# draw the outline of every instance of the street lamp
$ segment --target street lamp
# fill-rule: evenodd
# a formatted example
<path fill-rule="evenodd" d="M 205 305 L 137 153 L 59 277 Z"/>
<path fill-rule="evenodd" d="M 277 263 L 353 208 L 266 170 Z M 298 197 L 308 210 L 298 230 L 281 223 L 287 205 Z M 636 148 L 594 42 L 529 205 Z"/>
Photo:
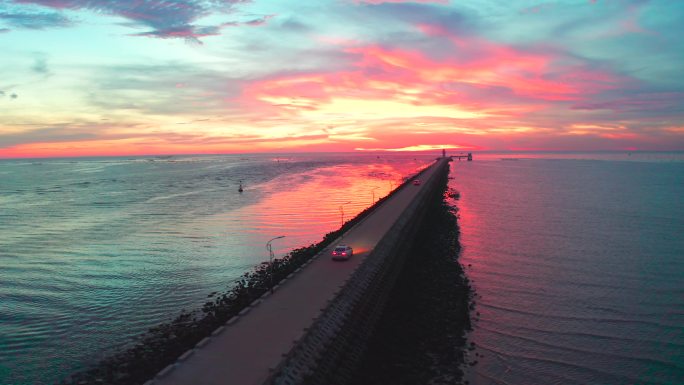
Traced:
<path fill-rule="evenodd" d="M 378 189 L 380 187 L 378 186 L 375 187 L 371 189 L 372 195 L 372 204 L 376 203 L 375 202 L 375 199 L 374 190 Z"/>
<path fill-rule="evenodd" d="M 273 281 L 273 262 L 274 254 L 272 250 L 272 246 L 271 242 L 277 239 L 280 239 L 286 237 L 284 236 L 279 236 L 273 238 L 267 242 L 266 247 L 269 253 L 269 259 L 270 265 L 269 263 L 270 271 L 270 285 L 271 293 L 275 292 L 274 291 L 273 286 L 274 288 Z"/>
<path fill-rule="evenodd" d="M 341 215 L 341 227 L 344 223 L 344 214 L 343 205 L 351 203 L 351 201 L 346 201 L 348 202 L 342 203 L 339 207 L 339 208 Z"/>

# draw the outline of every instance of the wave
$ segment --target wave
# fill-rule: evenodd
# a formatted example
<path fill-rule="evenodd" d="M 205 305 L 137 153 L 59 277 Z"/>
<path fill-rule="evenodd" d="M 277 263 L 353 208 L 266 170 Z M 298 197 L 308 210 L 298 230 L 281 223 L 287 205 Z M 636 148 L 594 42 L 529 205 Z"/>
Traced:
<path fill-rule="evenodd" d="M 482 329 L 490 333 L 495 334 L 508 339 L 513 339 L 525 343 L 530 343 L 553 350 L 558 349 L 566 352 L 570 352 L 577 357 L 584 357 L 588 354 L 594 355 L 602 359 L 609 358 L 616 358 L 623 362 L 629 362 L 639 364 L 645 366 L 658 366 L 665 367 L 669 370 L 684 370 L 684 367 L 677 362 L 667 362 L 649 357 L 621 354 L 610 352 L 605 349 L 598 350 L 594 350 L 587 348 L 581 348 L 565 345 L 548 343 L 540 339 L 513 333 L 512 331 L 504 331 L 481 326 Z M 638 340 L 601 335 L 591 334 L 586 334 L 600 339 L 613 341 L 634 343 Z M 653 343 L 658 341 L 647 340 L 642 340 L 639 342 Z M 541 331 L 534 329 L 525 329 L 533 333 Z M 553 338 L 556 333 L 549 333 Z M 572 336 L 578 336 L 578 333 Z"/>
<path fill-rule="evenodd" d="M 648 326 L 661 329 L 664 328 L 679 329 L 682 325 L 663 323 L 647 320 L 626 319 L 597 317 L 584 317 L 571 314 L 563 314 L 543 312 L 538 312 L 507 307 L 502 305 L 495 305 L 490 303 L 479 301 L 476 306 L 529 316 L 536 318 L 548 318 L 560 320 L 567 320 L 598 323 L 605 324 L 605 323 L 616 324 L 630 324 Z"/>
<path fill-rule="evenodd" d="M 612 384 L 633 384 L 642 383 L 643 379 L 638 376 L 626 375 L 624 370 L 617 370 L 613 372 L 599 368 L 563 360 L 551 358 L 550 356 L 542 357 L 530 354 L 523 354 L 519 351 L 515 352 L 508 352 L 490 345 L 479 343 L 476 348 L 487 353 L 485 357 L 489 354 L 495 355 L 502 360 L 507 362 L 510 366 L 512 370 L 525 372 L 541 383 L 547 383 L 544 376 L 544 371 L 548 371 L 555 376 L 564 376 L 567 383 L 573 382 L 582 384 L 587 382 L 581 378 L 592 379 L 591 383 Z M 667 380 L 649 379 L 649 383 L 656 385 L 671 385 L 672 383 Z M 540 354 L 543 352 L 536 352 Z"/>

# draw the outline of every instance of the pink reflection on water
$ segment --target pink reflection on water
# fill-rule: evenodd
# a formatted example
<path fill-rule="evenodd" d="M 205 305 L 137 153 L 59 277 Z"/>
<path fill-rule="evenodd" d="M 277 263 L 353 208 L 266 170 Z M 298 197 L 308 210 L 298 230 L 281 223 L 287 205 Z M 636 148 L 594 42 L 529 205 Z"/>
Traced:
<path fill-rule="evenodd" d="M 264 198 L 254 204 L 238 210 L 237 217 L 250 219 L 244 221 L 249 227 L 242 229 L 243 233 L 250 238 L 247 243 L 258 245 L 275 236 L 282 235 L 286 237 L 273 243 L 273 249 L 276 255 L 282 255 L 294 248 L 305 246 L 320 241 L 324 234 L 338 229 L 342 223 L 350 220 L 398 186 L 406 176 L 425 166 L 426 159 L 405 162 L 393 161 L 382 161 L 372 164 L 358 164 L 352 163 L 322 168 L 306 173 L 280 178 L 262 185 L 248 187 L 245 193 L 249 195 L 249 188 L 258 189 Z M 237 213 L 232 213 L 230 217 L 235 218 Z M 354 253 L 361 253 L 361 248 Z"/>

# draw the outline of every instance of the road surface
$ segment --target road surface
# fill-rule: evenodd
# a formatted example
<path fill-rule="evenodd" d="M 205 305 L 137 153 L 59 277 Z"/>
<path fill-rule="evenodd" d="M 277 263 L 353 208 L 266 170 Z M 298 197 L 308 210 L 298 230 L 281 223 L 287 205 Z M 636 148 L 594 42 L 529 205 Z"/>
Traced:
<path fill-rule="evenodd" d="M 159 385 L 260 385 L 267 379 L 270 369 L 275 368 L 296 340 L 325 306 L 327 302 L 393 225 L 402 213 L 433 176 L 439 162 L 436 162 L 419 177 L 424 182 L 417 186 L 409 184 L 387 200 L 361 222 L 347 232 L 340 241 L 323 250 L 315 260 L 282 285 L 272 294 L 239 318 L 237 322 L 227 326 L 216 336 L 169 372 L 157 376 L 153 383 Z M 330 256 L 333 247 L 343 243 L 353 247 L 355 255 L 348 261 L 333 261 Z"/>

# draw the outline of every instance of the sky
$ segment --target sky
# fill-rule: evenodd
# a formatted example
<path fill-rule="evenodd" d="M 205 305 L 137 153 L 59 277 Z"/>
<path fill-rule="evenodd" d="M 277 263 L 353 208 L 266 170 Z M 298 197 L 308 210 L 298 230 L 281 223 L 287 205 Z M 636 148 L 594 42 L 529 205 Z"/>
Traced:
<path fill-rule="evenodd" d="M 0 158 L 272 152 L 424 150 L 447 148 L 452 151 L 491 150 L 593 151 L 684 150 L 684 1 L 666 0 L 415 0 L 251 0 L 0 0 Z"/>

